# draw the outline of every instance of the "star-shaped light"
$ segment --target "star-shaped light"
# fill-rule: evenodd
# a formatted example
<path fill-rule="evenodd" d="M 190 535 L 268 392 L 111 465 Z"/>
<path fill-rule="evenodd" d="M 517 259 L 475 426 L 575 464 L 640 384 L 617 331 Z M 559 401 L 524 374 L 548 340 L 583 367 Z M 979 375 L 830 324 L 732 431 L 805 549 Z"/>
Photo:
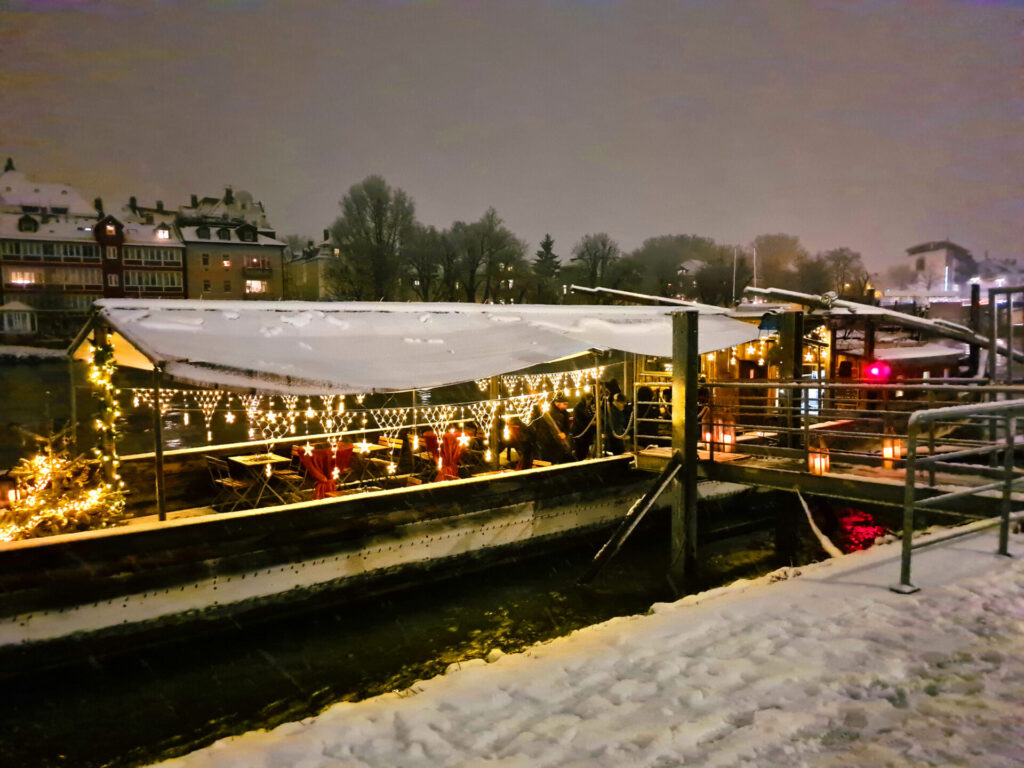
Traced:
<path fill-rule="evenodd" d="M 356 443 L 355 446 L 357 447 L 360 454 L 369 454 L 372 444 L 365 440 Z"/>
<path fill-rule="evenodd" d="M 470 437 L 463 431 L 457 439 L 458 444 L 463 447 L 467 447 L 470 443 Z"/>
<path fill-rule="evenodd" d="M 387 474 L 392 475 L 396 474 L 397 466 L 394 462 L 389 462 L 386 468 Z"/>
<path fill-rule="evenodd" d="M 235 413 L 231 412 L 225 413 L 225 421 L 230 424 L 234 423 L 236 419 Z"/>
<path fill-rule="evenodd" d="M 307 442 L 304 446 L 304 452 L 307 457 L 313 455 L 313 446 Z"/>

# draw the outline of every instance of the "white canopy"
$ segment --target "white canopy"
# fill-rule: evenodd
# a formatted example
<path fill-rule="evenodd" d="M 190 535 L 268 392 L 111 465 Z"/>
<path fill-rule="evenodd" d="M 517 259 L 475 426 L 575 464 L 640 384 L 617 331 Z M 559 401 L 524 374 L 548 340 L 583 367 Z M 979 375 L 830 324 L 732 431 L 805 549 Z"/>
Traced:
<path fill-rule="evenodd" d="M 678 307 L 498 305 L 440 303 L 291 302 L 107 299 L 95 302 L 101 318 L 150 362 L 164 364 L 167 375 L 199 385 L 289 394 L 386 392 L 435 387 L 503 374 L 595 350 L 618 350 L 670 358 L 672 349 L 671 317 Z M 700 310 L 698 350 L 702 353 L 742 344 L 758 336 L 758 328 L 726 317 L 724 311 Z M 131 352 L 115 344 L 119 362 L 132 366 Z"/>

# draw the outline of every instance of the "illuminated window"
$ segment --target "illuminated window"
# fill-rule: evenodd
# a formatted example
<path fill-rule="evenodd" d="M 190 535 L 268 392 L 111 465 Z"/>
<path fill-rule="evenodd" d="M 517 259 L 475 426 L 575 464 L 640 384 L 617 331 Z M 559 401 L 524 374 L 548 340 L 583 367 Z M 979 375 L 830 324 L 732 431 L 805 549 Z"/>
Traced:
<path fill-rule="evenodd" d="M 222 257 L 222 266 L 225 268 L 230 268 L 231 262 L 230 256 L 226 255 Z"/>
<path fill-rule="evenodd" d="M 264 280 L 246 280 L 246 287 L 245 289 L 247 294 L 262 294 L 267 292 L 268 288 L 268 283 Z"/>
<path fill-rule="evenodd" d="M 29 285 L 38 281 L 35 273 L 30 271 L 12 271 L 10 275 L 8 282 L 17 285 Z"/>
<path fill-rule="evenodd" d="M 105 227 L 105 231 L 106 235 L 110 235 L 111 236 L 116 234 L 116 227 L 112 224 L 107 224 Z"/>
<path fill-rule="evenodd" d="M 160 228 L 162 229 L 157 229 L 157 238 L 164 240 L 170 240 L 170 234 L 169 230 Z"/>

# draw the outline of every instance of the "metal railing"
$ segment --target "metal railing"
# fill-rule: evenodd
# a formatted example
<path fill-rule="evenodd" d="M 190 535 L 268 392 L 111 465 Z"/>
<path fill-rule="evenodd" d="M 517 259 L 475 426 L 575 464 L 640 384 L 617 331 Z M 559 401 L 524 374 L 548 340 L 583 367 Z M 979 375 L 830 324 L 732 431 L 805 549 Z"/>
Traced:
<path fill-rule="evenodd" d="M 907 379 L 891 383 L 848 380 L 840 382 L 809 380 L 709 381 L 701 386 L 700 411 L 702 422 L 700 448 L 713 460 L 717 453 L 736 453 L 808 461 L 812 452 L 830 453 L 831 461 L 901 469 L 910 414 L 956 405 L 1024 397 L 1024 386 L 990 385 L 984 379 Z M 634 452 L 653 446 L 671 446 L 671 383 L 650 378 L 637 384 L 634 396 L 635 421 Z M 933 452 L 941 441 L 943 450 L 967 450 L 988 445 L 992 440 L 991 431 L 956 419 L 932 421 L 928 423 L 927 442 Z"/>
<path fill-rule="evenodd" d="M 1013 502 L 1012 494 L 1014 487 L 1024 482 L 1024 473 L 1014 467 L 1014 454 L 1016 446 L 1016 419 L 1024 417 L 1024 398 L 976 404 L 954 406 L 912 413 L 908 422 L 900 582 L 891 589 L 905 595 L 919 590 L 911 581 L 911 564 L 915 511 L 925 509 L 969 520 L 982 519 L 986 516 L 941 509 L 941 503 L 969 497 L 999 492 L 1001 496 L 1001 513 L 997 522 L 999 529 L 998 555 L 1008 555 L 1008 540 Z M 970 420 L 985 423 L 996 437 L 983 445 L 937 454 L 932 446 L 925 456 L 918 456 L 922 433 L 937 423 Z M 981 478 L 997 478 L 989 482 L 955 490 L 944 490 L 936 485 L 936 469 L 955 474 L 969 473 Z M 918 471 L 928 469 L 928 486 L 935 494 L 922 499 L 918 499 Z M 965 464 L 962 459 L 997 458 L 1001 451 L 1003 455 L 1002 468 Z M 998 439 L 998 430 L 1002 426 L 1002 439 Z"/>

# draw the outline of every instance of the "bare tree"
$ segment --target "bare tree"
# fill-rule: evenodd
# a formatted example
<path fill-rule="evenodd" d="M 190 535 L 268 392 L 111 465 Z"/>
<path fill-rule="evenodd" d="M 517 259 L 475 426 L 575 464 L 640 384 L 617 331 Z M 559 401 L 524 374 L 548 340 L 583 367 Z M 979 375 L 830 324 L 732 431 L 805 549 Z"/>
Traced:
<path fill-rule="evenodd" d="M 573 249 L 572 261 L 578 263 L 582 269 L 589 286 L 594 287 L 604 280 L 612 264 L 619 258 L 620 252 L 618 245 L 607 233 L 586 234 Z"/>
<path fill-rule="evenodd" d="M 353 298 L 389 300 L 395 297 L 403 248 L 411 232 L 414 222 L 414 204 L 403 190 L 391 188 L 381 176 L 371 176 L 351 187 L 341 202 L 342 214 L 331 227 L 332 242 L 340 250 L 340 263 L 331 270 L 332 277 L 337 279 L 336 292 L 352 294 Z"/>

